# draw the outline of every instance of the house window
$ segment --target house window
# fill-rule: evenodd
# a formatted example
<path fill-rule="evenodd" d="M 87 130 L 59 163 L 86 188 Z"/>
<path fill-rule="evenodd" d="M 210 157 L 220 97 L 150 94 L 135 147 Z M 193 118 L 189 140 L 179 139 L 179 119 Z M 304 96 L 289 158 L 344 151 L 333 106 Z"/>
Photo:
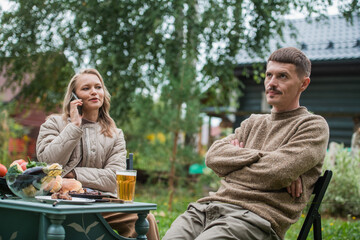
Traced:
<path fill-rule="evenodd" d="M 267 103 L 266 99 L 266 95 L 264 90 L 262 93 L 261 108 L 261 112 L 271 112 L 271 106 Z"/>

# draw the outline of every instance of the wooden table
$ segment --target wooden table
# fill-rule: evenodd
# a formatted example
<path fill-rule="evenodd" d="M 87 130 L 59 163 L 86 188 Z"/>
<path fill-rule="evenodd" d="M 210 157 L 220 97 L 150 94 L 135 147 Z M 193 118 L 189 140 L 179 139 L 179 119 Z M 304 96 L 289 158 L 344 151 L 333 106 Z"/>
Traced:
<path fill-rule="evenodd" d="M 101 213 L 110 212 L 137 213 L 138 219 L 135 225 L 135 229 L 138 234 L 137 239 L 147 239 L 146 234 L 149 228 L 149 224 L 146 217 L 150 210 L 156 210 L 157 205 L 152 203 L 142 203 L 138 202 L 130 203 L 108 203 L 110 202 L 83 204 L 77 204 L 59 203 L 54 206 L 50 203 L 45 203 L 34 200 L 30 201 L 18 199 L 0 199 L 0 215 L 1 219 L 0 228 L 0 239 L 36 239 L 43 240 L 47 239 L 51 240 L 64 239 L 92 239 L 96 240 L 109 239 L 130 239 L 122 237 L 115 233 L 101 215 Z"/>

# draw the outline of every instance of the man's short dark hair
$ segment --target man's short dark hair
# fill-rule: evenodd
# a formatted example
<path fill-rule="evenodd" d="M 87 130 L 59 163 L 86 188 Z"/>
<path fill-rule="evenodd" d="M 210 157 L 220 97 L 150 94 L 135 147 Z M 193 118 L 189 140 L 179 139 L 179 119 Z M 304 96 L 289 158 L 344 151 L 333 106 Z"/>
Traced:
<path fill-rule="evenodd" d="M 311 71 L 311 63 L 310 61 L 304 53 L 298 49 L 293 47 L 287 47 L 285 48 L 281 48 L 273 52 L 268 59 L 267 63 L 269 63 L 269 61 L 273 61 L 277 62 L 294 64 L 296 66 L 296 70 L 299 77 L 310 77 Z"/>

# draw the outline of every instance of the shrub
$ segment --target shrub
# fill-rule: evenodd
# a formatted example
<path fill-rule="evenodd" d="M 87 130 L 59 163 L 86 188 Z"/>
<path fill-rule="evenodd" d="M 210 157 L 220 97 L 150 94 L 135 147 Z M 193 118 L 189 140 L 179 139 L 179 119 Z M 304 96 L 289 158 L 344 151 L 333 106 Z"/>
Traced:
<path fill-rule="evenodd" d="M 3 103 L 0 102 L 0 163 L 1 163 L 7 166 L 11 163 L 12 159 L 12 153 L 9 152 L 9 142 L 11 138 L 17 138 L 22 137 L 28 133 L 29 131 L 30 130 L 17 123 L 10 117 L 11 107 L 12 106 L 7 106 L 5 107 Z"/>
<path fill-rule="evenodd" d="M 333 157 L 329 152 L 326 156 L 323 169 L 329 169 L 333 171 L 333 176 L 323 201 L 322 205 L 322 211 L 334 216 L 347 217 L 348 215 L 355 216 L 360 216 L 360 156 L 352 156 L 351 152 L 346 148 L 343 147 L 343 145 L 339 145 Z"/>
<path fill-rule="evenodd" d="M 206 166 L 203 170 L 203 174 L 200 175 L 196 184 L 196 188 L 198 192 L 201 192 L 204 196 L 208 196 L 209 194 L 209 192 L 213 192 L 217 191 L 221 184 L 221 178 L 215 174 L 215 172 L 211 169 L 207 167 Z"/>

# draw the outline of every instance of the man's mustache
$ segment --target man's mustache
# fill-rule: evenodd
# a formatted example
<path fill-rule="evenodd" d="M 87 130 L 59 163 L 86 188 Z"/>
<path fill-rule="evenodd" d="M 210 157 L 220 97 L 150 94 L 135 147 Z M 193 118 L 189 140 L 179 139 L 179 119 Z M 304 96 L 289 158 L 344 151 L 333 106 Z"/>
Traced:
<path fill-rule="evenodd" d="M 272 91 L 278 94 L 282 94 L 282 92 L 278 90 L 275 86 L 271 86 L 273 87 L 269 87 L 266 89 L 266 93 L 269 93 L 267 92 Z"/>

